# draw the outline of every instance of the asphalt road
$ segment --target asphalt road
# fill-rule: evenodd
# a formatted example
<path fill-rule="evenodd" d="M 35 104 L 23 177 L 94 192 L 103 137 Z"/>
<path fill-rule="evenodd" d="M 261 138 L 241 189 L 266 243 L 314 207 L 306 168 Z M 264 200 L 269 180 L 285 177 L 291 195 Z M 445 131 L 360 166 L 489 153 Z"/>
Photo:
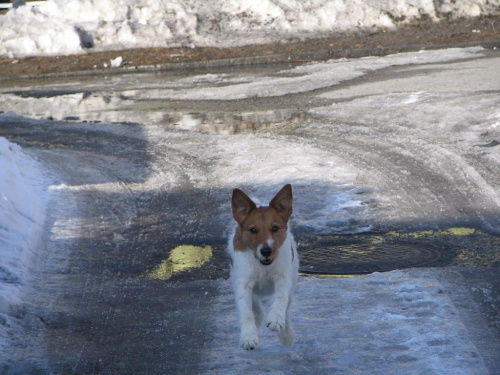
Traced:
<path fill-rule="evenodd" d="M 50 198 L 44 234 L 26 291 L 25 304 L 16 312 L 21 326 L 1 359 L 0 372 L 8 374 L 141 374 L 252 373 L 251 362 L 273 373 L 333 373 L 360 373 L 375 357 L 373 373 L 390 372 L 382 360 L 388 352 L 366 336 L 362 363 L 331 363 L 306 351 L 311 342 L 298 340 L 298 353 L 286 353 L 277 366 L 271 365 L 282 352 L 256 352 L 256 358 L 240 352 L 233 334 L 238 328 L 225 325 L 233 314 L 227 284 L 229 263 L 224 252 L 229 219 L 229 196 L 235 184 L 267 194 L 283 181 L 261 178 L 287 157 L 303 160 L 303 180 L 296 176 L 302 166 L 296 165 L 290 174 L 297 186 L 296 233 L 304 247 L 330 234 L 345 235 L 367 231 L 374 234 L 441 248 L 448 253 L 446 263 L 432 270 L 412 270 L 395 277 L 393 284 L 412 281 L 421 286 L 425 277 L 437 281 L 447 300 L 456 313 L 449 321 L 461 323 L 465 330 L 454 332 L 460 343 L 438 341 L 445 348 L 475 352 L 465 363 L 447 358 L 449 369 L 461 368 L 476 374 L 499 373 L 500 324 L 499 267 L 500 200 L 499 111 L 500 58 L 497 51 L 487 51 L 463 60 L 387 67 L 335 85 L 290 94 L 234 100 L 205 100 L 175 99 L 178 92 L 188 98 L 190 89 L 217 90 L 251 80 L 301 76 L 282 66 L 246 70 L 212 71 L 201 79 L 191 78 L 198 73 L 160 75 L 156 74 L 11 82 L 2 88 L 0 99 L 2 114 L 0 118 L 0 135 L 18 144 L 44 164 Z M 339 206 L 321 231 L 317 216 L 329 203 L 322 200 L 327 195 L 349 197 L 360 204 Z M 410 354 L 394 362 L 393 373 L 411 367 L 416 375 L 424 362 L 409 345 Z M 307 327 L 304 310 L 309 298 L 318 299 L 306 284 L 299 291 L 298 326 Z M 348 181 L 319 180 L 331 163 Z M 320 289 L 329 294 L 340 284 L 356 290 L 364 285 L 330 280 Z M 373 297 L 359 303 L 359 319 L 380 301 Z M 339 340 L 339 352 L 352 350 L 352 342 Z M 335 317 L 326 315 L 315 323 L 326 327 Z M 440 326 L 441 313 L 431 312 L 429 316 Z M 438 367 L 429 373 L 447 374 L 447 369 Z M 381 280 L 377 279 L 365 285 L 368 290 Z M 249 173 L 253 160 L 262 163 Z M 350 332 L 344 321 L 340 334 Z M 241 158 L 239 151 L 247 153 L 250 161 Z M 336 313 L 347 311 L 336 305 Z M 224 81 L 227 74 L 236 81 Z M 174 260 L 177 248 L 182 255 Z M 166 97 L 163 85 L 170 87 Z"/>

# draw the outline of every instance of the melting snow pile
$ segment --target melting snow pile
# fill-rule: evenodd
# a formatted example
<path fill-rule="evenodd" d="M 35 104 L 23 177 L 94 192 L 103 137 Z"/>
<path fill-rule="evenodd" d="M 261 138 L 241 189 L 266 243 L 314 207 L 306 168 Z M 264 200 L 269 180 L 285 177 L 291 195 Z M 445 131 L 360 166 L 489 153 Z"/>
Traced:
<path fill-rule="evenodd" d="M 4 138 L 0 137 L 0 271 L 0 348 L 4 337 L 3 327 L 8 327 L 13 306 L 20 302 L 20 291 L 26 277 L 27 267 L 33 252 L 33 247 L 41 231 L 41 224 L 43 220 L 44 205 L 43 200 L 43 192 L 38 163 L 23 153 L 19 146 L 9 142 Z"/>
<path fill-rule="evenodd" d="M 17 56 L 74 54 L 83 52 L 88 48 L 107 50 L 142 47 L 203 46 L 225 47 L 268 42 L 317 34 L 369 28 L 394 27 L 418 18 L 429 18 L 435 20 L 445 17 L 475 17 L 481 15 L 499 14 L 500 3 L 486 0 L 463 0 L 459 2 L 452 0 L 416 0 L 409 2 L 394 0 L 310 0 L 306 2 L 298 0 L 219 0 L 207 1 L 185 0 L 49 0 L 45 3 L 37 6 L 26 5 L 11 10 L 5 15 L 0 16 L 0 55 Z"/>

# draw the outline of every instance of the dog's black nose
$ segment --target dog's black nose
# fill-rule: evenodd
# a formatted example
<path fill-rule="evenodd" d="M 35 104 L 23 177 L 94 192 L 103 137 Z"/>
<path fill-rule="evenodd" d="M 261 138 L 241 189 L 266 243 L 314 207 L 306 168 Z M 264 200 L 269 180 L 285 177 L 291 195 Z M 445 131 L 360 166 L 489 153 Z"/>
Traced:
<path fill-rule="evenodd" d="M 272 248 L 270 247 L 262 247 L 260 251 L 263 256 L 266 257 L 270 257 L 272 252 Z"/>

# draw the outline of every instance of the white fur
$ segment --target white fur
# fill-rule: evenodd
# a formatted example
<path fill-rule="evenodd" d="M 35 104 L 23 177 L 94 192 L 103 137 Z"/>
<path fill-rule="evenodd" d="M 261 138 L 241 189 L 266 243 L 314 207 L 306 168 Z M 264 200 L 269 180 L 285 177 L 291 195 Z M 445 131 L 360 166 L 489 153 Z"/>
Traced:
<path fill-rule="evenodd" d="M 235 296 L 241 330 L 240 344 L 244 349 L 251 350 L 256 348 L 259 343 L 258 329 L 263 320 L 263 314 L 260 299 L 266 296 L 272 295 L 270 311 L 267 316 L 266 325 L 270 330 L 276 332 L 282 344 L 289 346 L 293 345 L 295 338 L 295 334 L 291 325 L 290 308 L 292 301 L 293 293 L 298 277 L 299 262 L 296 245 L 293 236 L 289 229 L 286 238 L 280 249 L 278 255 L 271 265 L 263 265 L 255 258 L 252 250 L 244 251 L 235 251 L 233 247 L 234 232 L 229 241 L 228 251 L 232 259 L 231 280 Z"/>

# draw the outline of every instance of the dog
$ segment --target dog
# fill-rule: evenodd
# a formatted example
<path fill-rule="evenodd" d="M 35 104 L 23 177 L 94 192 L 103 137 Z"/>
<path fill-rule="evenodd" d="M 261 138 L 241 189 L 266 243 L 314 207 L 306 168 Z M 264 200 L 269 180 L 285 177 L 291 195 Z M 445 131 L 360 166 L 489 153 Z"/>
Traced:
<path fill-rule="evenodd" d="M 259 343 L 258 329 L 263 321 L 263 313 L 261 305 L 261 298 L 272 295 L 270 310 L 267 316 L 266 325 L 271 331 L 276 332 L 281 343 L 286 346 L 292 346 L 295 340 L 295 334 L 291 324 L 290 307 L 292 302 L 293 294 L 298 278 L 299 261 L 296 244 L 289 227 L 289 220 L 293 210 L 293 201 L 292 188 L 290 184 L 283 187 L 270 202 L 268 206 L 262 206 L 255 202 L 239 189 L 234 189 L 231 203 L 233 216 L 237 224 L 232 235 L 229 239 L 228 248 L 232 265 L 230 277 L 233 288 L 240 324 L 240 345 L 243 349 L 252 350 L 258 347 Z"/>

